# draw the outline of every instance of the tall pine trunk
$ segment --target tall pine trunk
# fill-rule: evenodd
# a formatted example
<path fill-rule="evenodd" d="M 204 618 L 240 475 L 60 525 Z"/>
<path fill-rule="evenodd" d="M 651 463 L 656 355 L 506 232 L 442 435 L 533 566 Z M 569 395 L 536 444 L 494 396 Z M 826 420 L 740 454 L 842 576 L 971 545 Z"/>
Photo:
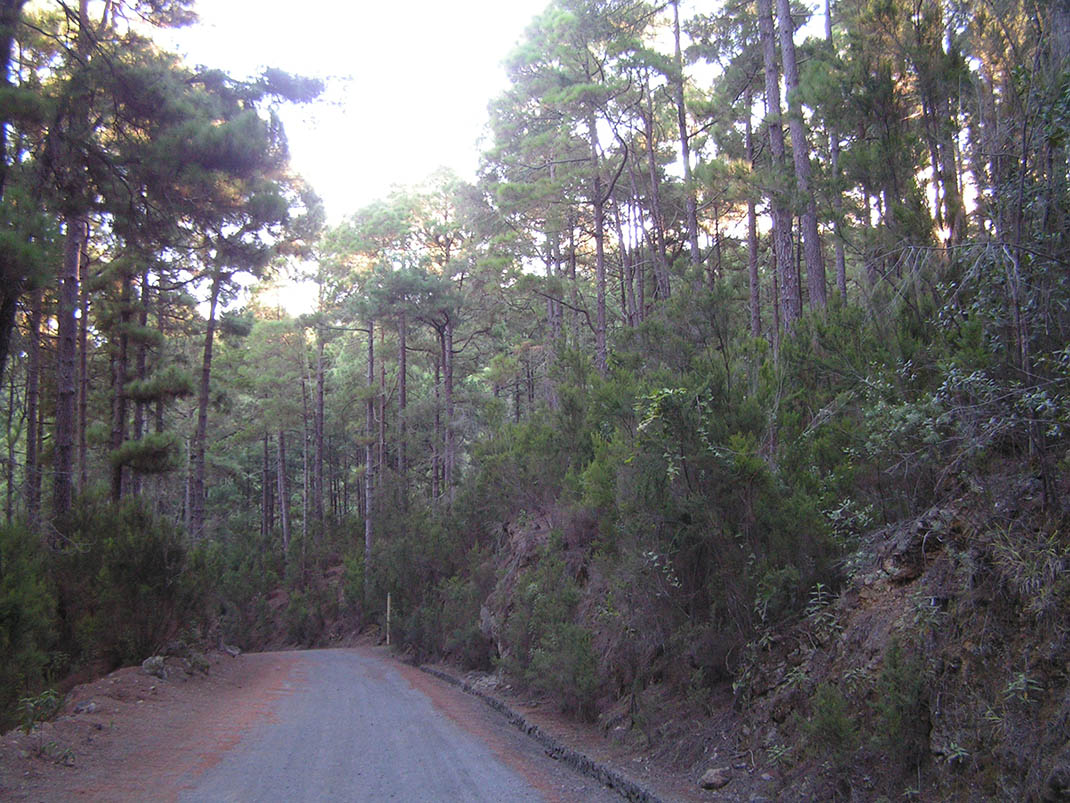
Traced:
<path fill-rule="evenodd" d="M 842 302 L 846 304 L 847 300 L 846 267 L 844 241 L 842 229 L 843 223 L 843 197 L 840 187 L 840 140 L 838 128 L 835 123 L 831 121 L 828 132 L 831 168 L 833 181 L 832 202 L 834 217 L 834 256 L 837 287 Z M 825 0 L 825 37 L 830 53 L 834 53 L 834 45 L 832 35 L 832 13 L 831 0 Z"/>
<path fill-rule="evenodd" d="M 70 512 L 73 498 L 73 478 L 77 383 L 76 365 L 77 357 L 77 321 L 76 316 L 79 300 L 79 268 L 81 259 L 83 239 L 86 235 L 86 218 L 81 215 L 67 216 L 63 269 L 61 274 L 57 313 L 58 343 L 57 341 L 55 440 L 53 479 L 53 516 L 61 520 Z"/>
<path fill-rule="evenodd" d="M 5 504 L 5 523 L 10 524 L 14 518 L 14 494 L 16 455 L 15 451 L 16 435 L 14 431 L 15 408 L 16 404 L 15 377 L 13 373 L 9 377 L 9 385 L 6 428 L 8 446 L 5 470 L 6 495 Z"/>
<path fill-rule="evenodd" d="M 433 506 L 437 506 L 441 492 L 440 483 L 440 476 L 442 459 L 440 445 L 442 437 L 441 394 L 441 357 L 438 353 L 433 356 L 434 366 L 434 407 L 432 447 L 431 484 L 431 500 Z"/>
<path fill-rule="evenodd" d="M 454 475 L 456 455 L 454 424 L 454 410 L 453 387 L 454 376 L 453 349 L 453 322 L 448 319 L 443 329 L 442 344 L 444 376 L 445 416 L 445 450 L 443 476 L 444 489 L 447 499 L 447 505 L 452 506 L 454 495 Z"/>
<path fill-rule="evenodd" d="M 653 261 L 656 286 L 658 297 L 663 300 L 670 297 L 671 289 L 663 223 L 656 157 L 654 146 L 654 110 L 651 91 L 648 78 L 645 92 L 647 109 L 643 117 L 645 130 L 644 137 L 646 144 L 649 178 L 651 190 L 650 213 L 654 233 Z"/>
<path fill-rule="evenodd" d="M 322 331 L 317 328 L 316 386 L 314 416 L 314 431 L 313 500 L 312 514 L 322 533 L 324 517 L 324 472 L 325 406 L 325 345 Z"/>
<path fill-rule="evenodd" d="M 36 527 L 40 516 L 41 494 L 41 472 L 38 447 L 40 440 L 39 406 L 40 402 L 41 354 L 40 333 L 43 311 L 43 295 L 41 289 L 34 289 L 30 295 L 30 311 L 27 350 L 27 386 L 26 390 L 27 426 L 26 451 L 24 469 L 25 494 L 27 507 L 26 514 L 31 527 Z"/>
<path fill-rule="evenodd" d="M 787 203 L 786 190 L 780 182 L 787 173 L 785 144 L 781 124 L 780 93 L 771 0 L 757 0 L 760 39 L 762 45 L 767 116 L 770 144 L 772 181 L 777 182 L 769 193 L 772 221 L 773 252 L 780 278 L 779 291 L 781 301 L 779 318 L 785 330 L 790 330 L 801 313 L 798 304 L 798 288 L 791 255 L 791 239 L 792 215 Z"/>
<path fill-rule="evenodd" d="M 681 48 L 681 36 L 679 18 L 678 0 L 673 0 L 674 46 L 674 61 L 675 73 L 673 77 L 673 87 L 675 95 L 677 119 L 685 190 L 685 201 L 691 266 L 697 269 L 701 267 L 702 260 L 698 240 L 697 205 L 690 163 L 690 146 L 687 126 L 684 93 L 684 78 Z"/>
<path fill-rule="evenodd" d="M 149 276 L 149 271 L 147 267 L 142 271 L 140 282 L 138 317 L 139 335 L 135 359 L 135 375 L 138 382 L 143 382 L 147 377 L 148 344 L 146 339 L 150 299 Z M 135 403 L 132 427 L 132 436 L 135 441 L 140 441 L 145 433 L 145 422 L 146 402 L 139 399 Z M 142 490 L 143 476 L 135 471 L 130 479 L 130 491 L 134 496 L 139 496 Z"/>
<path fill-rule="evenodd" d="M 563 308 L 560 298 L 547 298 L 547 305 L 548 319 L 551 335 L 551 343 L 555 345 L 561 343 L 563 335 Z M 560 231 L 556 229 L 548 234 L 549 246 L 549 260 L 547 266 L 548 278 L 559 279 L 563 272 L 560 238 Z"/>
<path fill-rule="evenodd" d="M 386 368 L 385 359 L 380 360 L 379 373 L 378 418 L 378 443 L 377 466 L 377 488 L 382 489 L 386 473 L 385 468 L 388 464 L 387 460 L 386 439 Z M 379 336 L 380 353 L 385 354 L 385 328 L 380 327 Z"/>
<path fill-rule="evenodd" d="M 131 275 L 121 268 L 120 283 L 120 320 L 117 346 L 113 364 L 113 391 L 112 414 L 111 447 L 114 452 L 122 446 L 126 436 L 127 400 L 125 389 L 127 381 L 127 372 L 129 341 L 128 330 L 130 315 Z M 112 500 L 117 502 L 121 499 L 123 491 L 123 465 L 117 461 L 112 464 L 111 477 L 111 492 Z"/>
<path fill-rule="evenodd" d="M 88 217 L 82 210 L 65 214 L 65 249 L 60 281 L 57 311 L 57 341 L 55 440 L 53 471 L 53 516 L 60 521 L 66 518 L 72 506 L 74 453 L 76 425 L 77 379 L 76 369 L 80 266 L 88 234 Z M 90 130 L 89 99 L 81 96 L 74 105 L 76 112 L 69 121 L 67 135 L 76 140 L 88 139 Z M 83 67 L 88 63 L 92 43 L 89 29 L 88 0 L 79 0 L 77 50 Z M 74 174 L 80 173 L 81 164 L 71 163 L 64 166 Z"/>
<path fill-rule="evenodd" d="M 217 308 L 222 282 L 222 275 L 217 272 L 213 274 L 209 302 L 209 313 L 206 324 L 198 402 L 197 425 L 194 438 L 190 470 L 189 507 L 190 534 L 193 541 L 198 542 L 204 537 L 205 463 L 210 382 Z"/>
<path fill-rule="evenodd" d="M 573 348 L 578 348 L 580 340 L 578 311 L 579 307 L 579 291 L 577 283 L 577 261 L 575 227 L 575 220 L 570 212 L 569 235 L 569 256 L 568 271 L 570 300 L 569 323 L 569 334 Z"/>
<path fill-rule="evenodd" d="M 407 348 L 406 340 L 407 328 L 407 321 L 405 313 L 401 312 L 398 321 L 398 428 L 397 467 L 401 507 L 404 511 L 407 507 L 407 455 L 406 451 L 407 429 Z"/>
<path fill-rule="evenodd" d="M 284 558 L 288 555 L 291 537 L 290 508 L 289 492 L 286 468 L 286 448 L 285 431 L 281 429 L 277 431 L 277 473 L 280 521 L 281 525 L 283 542 L 283 554 Z"/>
<path fill-rule="evenodd" d="M 621 312 L 622 318 L 629 327 L 634 327 L 636 323 L 634 287 L 632 280 L 633 272 L 632 264 L 633 252 L 625 238 L 624 227 L 622 219 L 624 215 L 621 204 L 617 204 L 615 208 L 613 218 L 618 241 L 618 248 L 620 255 L 620 290 Z"/>
<path fill-rule="evenodd" d="M 590 114 L 587 119 L 590 141 L 590 161 L 592 173 L 591 201 L 593 208 L 594 220 L 596 299 L 596 323 L 595 327 L 596 347 L 596 367 L 603 376 L 607 374 L 606 309 L 606 290 L 604 201 L 600 167 L 599 144 L 594 114 Z"/>
<path fill-rule="evenodd" d="M 273 526 L 273 499 L 271 489 L 269 442 L 269 434 L 265 433 L 262 438 L 262 451 L 261 502 L 261 535 L 265 540 L 269 535 Z"/>
<path fill-rule="evenodd" d="M 758 244 L 756 218 L 756 203 L 750 196 L 747 202 L 747 238 L 750 321 L 751 337 L 758 338 L 761 334 L 760 284 L 758 265 Z M 752 173 L 755 166 L 755 156 L 751 118 L 752 94 L 748 87 L 745 104 L 745 152 Z"/>
<path fill-rule="evenodd" d="M 307 543 L 310 500 L 310 448 L 312 436 L 311 429 L 309 425 L 309 402 L 307 350 L 303 348 L 302 353 L 306 364 L 301 381 L 302 409 L 302 450 L 302 479 L 301 494 L 302 516 L 302 559 Z"/>
<path fill-rule="evenodd" d="M 374 519 L 374 484 L 375 470 L 374 466 L 375 396 L 374 321 L 368 321 L 367 387 L 365 453 L 364 502 L 365 506 L 364 529 L 364 570 L 366 579 L 371 567 L 371 559 Z M 365 582 L 365 589 L 369 589 L 369 584 Z"/>
<path fill-rule="evenodd" d="M 20 276 L 16 281 L 6 280 L 0 284 L 0 379 L 4 375 L 16 322 L 16 315 L 19 298 L 25 286 Z M 10 68 L 17 24 L 26 0 L 0 0 L 0 91 L 10 87 Z M 8 143 L 8 106 L 0 103 L 0 202 L 4 196 L 10 163 Z"/>
<path fill-rule="evenodd" d="M 77 457 L 79 481 L 78 488 L 83 493 L 88 487 L 88 438 L 87 440 L 89 383 L 88 362 L 89 275 L 88 236 L 83 244 L 80 265 L 80 314 L 78 330 L 78 392 Z"/>
<path fill-rule="evenodd" d="M 788 107 L 788 123 L 791 140 L 797 193 L 804 200 L 804 208 L 801 214 L 802 243 L 806 262 L 809 302 L 811 309 L 825 307 L 827 303 L 826 280 L 823 254 L 818 230 L 816 200 L 811 184 L 811 167 L 809 153 L 809 143 L 806 135 L 799 93 L 799 77 L 794 42 L 794 25 L 791 15 L 790 0 L 777 0 L 779 34 Z"/>

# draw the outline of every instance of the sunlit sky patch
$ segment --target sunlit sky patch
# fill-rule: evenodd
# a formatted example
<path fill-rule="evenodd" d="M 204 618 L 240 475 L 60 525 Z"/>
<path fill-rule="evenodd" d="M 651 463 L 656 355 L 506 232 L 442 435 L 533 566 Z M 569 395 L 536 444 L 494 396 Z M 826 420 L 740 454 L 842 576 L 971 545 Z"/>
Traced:
<path fill-rule="evenodd" d="M 545 8 L 548 0 L 410 0 L 404 3 L 343 2 L 339 0 L 307 0 L 299 4 L 280 0 L 201 0 L 197 5 L 201 24 L 167 35 L 165 44 L 186 55 L 190 62 L 219 67 L 238 75 L 249 75 L 268 65 L 296 73 L 330 80 L 324 99 L 310 106 L 283 110 L 294 166 L 324 199 L 330 219 L 334 221 L 385 195 L 392 186 L 417 184 L 442 165 L 471 177 L 479 160 L 477 142 L 485 124 L 487 103 L 507 86 L 502 62 L 517 43 L 531 19 Z"/>

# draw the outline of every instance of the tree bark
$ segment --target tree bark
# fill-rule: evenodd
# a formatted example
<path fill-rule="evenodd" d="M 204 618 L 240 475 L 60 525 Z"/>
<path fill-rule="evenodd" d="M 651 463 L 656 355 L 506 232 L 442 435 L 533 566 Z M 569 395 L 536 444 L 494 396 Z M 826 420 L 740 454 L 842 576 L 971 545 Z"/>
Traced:
<path fill-rule="evenodd" d="M 212 278 L 209 302 L 209 313 L 206 326 L 198 401 L 198 410 L 197 423 L 192 452 L 190 490 L 190 536 L 195 544 L 204 538 L 205 459 L 211 368 L 218 301 L 223 279 L 222 274 L 216 271 Z"/>
<path fill-rule="evenodd" d="M 378 445 L 377 466 L 378 470 L 376 476 L 378 488 L 382 489 L 385 472 L 385 468 L 388 464 L 387 460 L 386 445 L 386 370 L 385 359 L 380 361 L 379 372 L 378 419 Z M 380 351 L 385 354 L 385 328 L 380 327 L 379 336 Z"/>
<path fill-rule="evenodd" d="M 603 377 L 607 374 L 606 313 L 606 282 L 604 240 L 604 201 L 600 167 L 599 146 L 595 116 L 590 114 L 587 121 L 590 140 L 590 159 L 592 174 L 591 202 L 593 207 L 594 219 L 596 298 L 596 323 L 595 327 L 596 347 L 596 368 Z"/>
<path fill-rule="evenodd" d="M 818 230 L 816 201 L 811 184 L 811 168 L 808 143 L 799 95 L 799 77 L 794 42 L 794 25 L 791 15 L 790 0 L 777 0 L 779 33 L 788 107 L 788 123 L 791 139 L 797 192 L 804 202 L 804 208 L 801 214 L 802 237 L 807 273 L 809 301 L 811 309 L 824 309 L 827 304 L 826 279 L 823 254 Z"/>
<path fill-rule="evenodd" d="M 312 436 L 309 424 L 309 395 L 307 375 L 308 371 L 307 349 L 302 347 L 303 360 L 305 364 L 301 382 L 302 408 L 302 450 L 302 479 L 301 494 L 302 516 L 302 559 L 307 544 L 310 501 L 310 458 L 309 453 Z"/>
<path fill-rule="evenodd" d="M 76 313 L 79 303 L 79 283 L 81 259 L 88 235 L 88 219 L 84 212 L 78 211 L 65 214 L 65 251 L 61 273 L 57 315 L 58 334 L 54 464 L 53 469 L 53 516 L 61 521 L 68 516 L 72 506 L 77 384 L 76 368 L 77 354 L 77 328 Z M 79 0 L 77 50 L 84 63 L 88 61 L 91 42 L 89 29 L 88 0 Z M 88 100 L 80 98 L 83 102 L 76 105 L 77 113 L 70 119 L 68 136 L 77 139 L 88 136 L 90 128 Z M 79 165 L 69 164 L 67 168 L 76 173 Z"/>
<path fill-rule="evenodd" d="M 578 348 L 580 340 L 578 311 L 579 307 L 579 292 L 577 282 L 577 262 L 575 228 L 575 222 L 570 213 L 569 232 L 569 259 L 568 268 L 570 303 L 569 314 L 569 334 L 573 348 Z"/>
<path fill-rule="evenodd" d="M 637 323 L 633 277 L 634 271 L 632 266 L 634 253 L 625 237 L 625 229 L 622 219 L 624 215 L 621 203 L 615 207 L 614 222 L 619 244 L 619 250 L 621 261 L 621 274 L 620 278 L 621 294 L 621 311 L 623 319 L 629 327 L 634 327 Z"/>
<path fill-rule="evenodd" d="M 317 327 L 316 391 L 314 418 L 314 435 L 315 439 L 313 473 L 313 517 L 322 530 L 324 518 L 324 450 L 325 428 L 325 345 L 322 331 Z"/>
<path fill-rule="evenodd" d="M 62 521 L 71 510 L 73 495 L 73 477 L 77 382 L 76 377 L 77 343 L 77 324 L 76 315 L 79 299 L 79 272 L 83 239 L 86 235 L 86 218 L 81 215 L 73 215 L 66 218 L 66 239 L 57 310 L 58 335 L 57 352 L 57 393 L 55 423 L 55 442 L 53 484 L 53 515 Z"/>
<path fill-rule="evenodd" d="M 262 440 L 263 453 L 262 458 L 261 497 L 261 536 L 266 540 L 273 526 L 272 515 L 273 501 L 271 493 L 269 444 L 268 433 L 264 433 Z"/>
<path fill-rule="evenodd" d="M 770 144 L 772 181 L 777 182 L 768 192 L 772 221 L 773 251 L 780 277 L 781 312 L 780 316 L 784 329 L 789 331 L 802 312 L 797 306 L 798 294 L 791 256 L 791 239 L 792 215 L 786 202 L 784 188 L 778 184 L 787 171 L 784 140 L 781 119 L 779 76 L 776 57 L 776 45 L 772 15 L 772 0 L 757 0 L 759 31 L 763 54 L 767 116 Z"/>
<path fill-rule="evenodd" d="M 454 499 L 454 486 L 455 448 L 453 383 L 454 379 L 453 346 L 453 327 L 452 320 L 448 320 L 443 330 L 443 339 L 442 344 L 444 372 L 445 420 L 445 457 L 443 475 L 447 505 L 451 507 Z"/>
<path fill-rule="evenodd" d="M 562 260 L 560 240 L 560 232 L 556 230 L 547 234 L 549 242 L 549 261 L 547 267 L 548 278 L 560 279 L 562 272 Z M 563 335 L 562 305 L 560 299 L 554 298 L 547 298 L 547 307 L 552 344 L 557 344 L 561 343 Z"/>
<path fill-rule="evenodd" d="M 364 572 L 367 579 L 371 566 L 371 558 L 374 516 L 374 459 L 375 405 L 374 321 L 369 320 L 368 324 L 367 385 L 365 455 L 364 502 L 365 506 L 364 529 Z M 365 581 L 365 590 L 369 584 Z"/>
<path fill-rule="evenodd" d="M 88 485 L 88 444 L 87 440 L 89 383 L 88 366 L 88 332 L 89 300 L 88 281 L 89 277 L 88 236 L 82 248 L 80 264 L 80 316 L 78 328 L 78 434 L 77 458 L 79 477 L 79 491 L 84 492 Z"/>
<path fill-rule="evenodd" d="M 129 344 L 128 327 L 130 316 L 131 276 L 124 271 L 120 276 L 120 321 L 117 342 L 117 347 L 113 363 L 113 386 L 111 448 L 114 452 L 121 447 L 126 437 L 127 400 L 125 390 L 127 379 L 128 348 Z M 121 463 L 114 463 L 111 472 L 111 495 L 114 503 L 121 500 L 123 489 L 123 467 Z"/>
<path fill-rule="evenodd" d="M 289 490 L 288 486 L 286 469 L 285 434 L 284 430 L 280 429 L 277 434 L 277 474 L 280 518 L 282 533 L 284 558 L 288 557 L 291 537 Z"/>
<path fill-rule="evenodd" d="M 43 301 L 41 289 L 34 289 L 30 295 L 30 315 L 29 319 L 26 400 L 27 414 L 27 430 L 24 481 L 26 485 L 27 517 L 30 527 L 35 528 L 39 522 L 41 498 L 41 470 L 39 462 L 40 420 L 39 410 L 40 398 L 41 357 L 40 334 Z"/>
<path fill-rule="evenodd" d="M 698 240 L 697 206 L 691 171 L 689 138 L 686 121 L 686 110 L 684 96 L 684 80 L 678 5 L 678 0 L 673 0 L 674 44 L 674 61 L 675 71 L 673 86 L 675 94 L 677 118 L 681 150 L 685 191 L 685 198 L 691 266 L 697 269 L 701 267 L 702 260 Z"/>
<path fill-rule="evenodd" d="M 19 299 L 24 289 L 24 283 L 20 277 L 17 282 L 5 281 L 0 287 L 0 380 L 5 371 L 16 321 L 16 313 Z M 16 29 L 25 0 L 0 0 L 0 90 L 10 87 L 10 67 Z M 10 163 L 8 143 L 8 117 L 6 104 L 0 107 L 0 201 L 3 200 Z"/>
<path fill-rule="evenodd" d="M 18 301 L 22 292 L 21 282 L 16 285 L 5 284 L 0 290 L 0 378 L 4 374 L 11 345 L 11 340 L 15 329 Z"/>
<path fill-rule="evenodd" d="M 11 86 L 10 75 L 10 68 L 17 27 L 25 0 L 0 0 L 0 88 L 7 88 Z M 0 108 L 0 200 L 2 200 L 10 164 L 7 143 L 8 122 L 7 106 Z M 0 351 L 0 378 L 5 365 L 2 359 L 7 357 L 7 346 L 12 328 L 0 329 L 0 341 L 3 345 L 3 351 Z M 5 293 L 3 300 L 3 305 L 16 304 L 18 297 L 17 293 L 9 296 Z"/>
<path fill-rule="evenodd" d="M 842 228 L 843 224 L 843 198 L 840 186 L 840 140 L 838 128 L 832 121 L 828 131 L 832 175 L 833 179 L 832 200 L 834 215 L 834 255 L 837 286 L 842 301 L 845 305 L 847 301 L 845 250 Z M 832 13 L 831 0 L 825 0 L 825 33 L 827 46 L 834 53 L 834 45 L 832 37 Z"/>
<path fill-rule="evenodd" d="M 15 464 L 16 466 L 15 444 L 17 439 L 14 429 L 14 424 L 16 401 L 15 378 L 13 373 L 9 378 L 9 387 L 6 428 L 8 449 L 5 470 L 6 496 L 5 503 L 5 523 L 11 524 L 14 517 Z"/>
<path fill-rule="evenodd" d="M 758 265 L 758 245 L 756 221 L 756 206 L 752 197 L 747 200 L 747 238 L 750 320 L 751 336 L 757 339 L 761 334 L 760 283 Z M 755 157 L 751 119 L 752 93 L 748 88 L 745 101 L 745 143 L 746 157 L 753 173 L 755 165 Z"/>
<path fill-rule="evenodd" d="M 402 510 L 407 509 L 407 455 L 406 450 L 407 428 L 407 346 L 406 342 L 407 320 L 403 310 L 398 319 L 398 440 L 397 464 L 400 498 Z"/>
<path fill-rule="evenodd" d="M 644 122 L 649 177 L 651 189 L 650 212 L 654 233 L 655 247 L 653 248 L 654 260 L 655 285 L 659 299 L 669 299 L 671 290 L 664 233 L 664 224 L 661 212 L 661 204 L 654 141 L 654 112 L 651 92 L 648 78 L 646 88 L 647 111 L 643 116 Z"/>
<path fill-rule="evenodd" d="M 139 299 L 138 324 L 143 333 L 147 330 L 150 299 L 149 270 L 146 266 L 141 275 Z M 148 345 L 143 335 L 139 339 L 136 351 L 135 362 L 135 374 L 138 381 L 144 381 L 147 377 Z M 135 404 L 132 427 L 132 437 L 136 442 L 143 438 L 145 430 L 145 416 L 146 402 L 138 400 Z M 136 496 L 140 495 L 142 486 L 142 476 L 135 471 L 130 479 L 130 492 Z"/>
<path fill-rule="evenodd" d="M 434 354 L 434 408 L 432 450 L 431 485 L 431 494 L 432 506 L 437 505 L 441 494 L 440 481 L 441 462 L 440 443 L 442 442 L 441 401 L 441 358 L 440 354 Z"/>

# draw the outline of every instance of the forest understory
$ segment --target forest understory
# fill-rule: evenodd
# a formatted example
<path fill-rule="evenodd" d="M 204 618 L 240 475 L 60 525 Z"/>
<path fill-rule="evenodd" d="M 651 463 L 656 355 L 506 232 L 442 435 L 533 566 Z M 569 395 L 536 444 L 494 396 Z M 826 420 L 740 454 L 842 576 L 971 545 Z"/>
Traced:
<path fill-rule="evenodd" d="M 0 3 L 0 725 L 29 728 L 55 714 L 70 686 L 181 644 L 251 648 L 333 645 L 375 631 L 415 663 L 442 662 L 492 679 L 699 785 L 710 769 L 711 800 L 1070 800 L 1070 509 L 1070 6 L 1039 0 L 838 0 L 817 8 L 775 0 L 648 4 L 639 0 L 551 0 L 505 62 L 506 87 L 491 103 L 475 176 L 442 171 L 334 221 L 291 165 L 280 110 L 324 101 L 325 83 L 270 68 L 249 77 L 189 64 L 155 44 L 152 31 L 190 22 L 193 0 Z M 284 305 L 300 288 L 316 300 L 301 314 Z"/>

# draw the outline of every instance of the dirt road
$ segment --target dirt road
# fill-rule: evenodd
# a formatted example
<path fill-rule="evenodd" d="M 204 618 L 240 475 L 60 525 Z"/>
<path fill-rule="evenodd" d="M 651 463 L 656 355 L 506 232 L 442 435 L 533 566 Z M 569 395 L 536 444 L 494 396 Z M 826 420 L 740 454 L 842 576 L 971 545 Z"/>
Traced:
<path fill-rule="evenodd" d="M 401 801 L 537 801 L 549 798 L 620 800 L 582 778 L 572 776 L 540 753 L 535 746 L 469 699 L 457 698 L 458 693 L 362 649 L 303 652 L 293 665 L 271 714 L 259 718 L 215 766 L 183 784 L 180 801 L 396 800 Z"/>
<path fill-rule="evenodd" d="M 622 798 L 546 756 L 539 747 L 479 701 L 417 670 L 388 659 L 378 649 L 363 647 L 350 649 L 254 654 L 223 660 L 197 691 L 170 680 L 159 681 L 132 669 L 98 682 L 82 695 L 82 713 L 53 723 L 36 738 L 37 749 L 58 751 L 55 762 L 25 755 L 30 742 L 21 742 L 22 764 L 4 764 L 9 777 L 0 777 L 0 798 L 32 800 L 334 801 L 618 801 Z"/>

